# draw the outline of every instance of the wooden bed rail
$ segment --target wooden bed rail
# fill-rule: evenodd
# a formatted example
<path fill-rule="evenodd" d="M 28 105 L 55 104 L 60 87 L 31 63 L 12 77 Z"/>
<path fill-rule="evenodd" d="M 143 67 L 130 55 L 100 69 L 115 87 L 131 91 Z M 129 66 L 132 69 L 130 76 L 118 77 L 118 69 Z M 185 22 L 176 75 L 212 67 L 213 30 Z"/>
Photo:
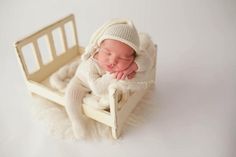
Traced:
<path fill-rule="evenodd" d="M 15 43 L 15 48 L 17 53 L 18 59 L 22 67 L 24 73 L 27 80 L 33 80 L 39 82 L 41 81 L 48 76 L 53 72 L 54 72 L 60 67 L 77 55 L 78 55 L 79 51 L 78 39 L 77 34 L 75 20 L 74 15 L 70 15 L 32 34 L 20 40 Z M 23 48 L 26 46 L 32 46 L 32 56 L 34 56 L 34 61 L 32 60 L 31 62 L 35 62 L 37 63 L 33 63 L 38 67 L 32 72 L 30 71 L 25 59 Z M 51 61 L 47 62 L 49 63 L 44 63 L 42 56 L 42 54 L 39 43 L 38 43 L 40 38 L 41 38 L 46 36 L 47 48 L 49 51 L 51 57 Z M 53 35 L 53 31 L 56 31 L 54 30 L 59 30 L 60 40 L 63 42 L 59 46 L 63 47 L 63 53 L 62 51 L 60 55 L 56 50 L 55 44 L 57 39 Z M 67 36 L 65 26 L 67 24 L 71 24 L 72 33 L 73 31 L 72 35 L 74 42 L 73 46 L 69 47 L 68 44 L 69 37 Z M 52 61 L 57 60 L 56 63 Z"/>

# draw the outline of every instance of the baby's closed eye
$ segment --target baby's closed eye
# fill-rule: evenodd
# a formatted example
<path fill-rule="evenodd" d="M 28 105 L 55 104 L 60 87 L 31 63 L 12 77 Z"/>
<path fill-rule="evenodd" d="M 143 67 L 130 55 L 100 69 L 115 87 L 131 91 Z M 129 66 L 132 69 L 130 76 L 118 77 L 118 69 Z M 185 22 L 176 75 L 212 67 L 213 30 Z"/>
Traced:
<path fill-rule="evenodd" d="M 133 59 L 135 57 L 132 55 L 130 56 L 123 56 L 119 57 L 119 59 L 128 60 L 129 60 L 129 61 Z"/>

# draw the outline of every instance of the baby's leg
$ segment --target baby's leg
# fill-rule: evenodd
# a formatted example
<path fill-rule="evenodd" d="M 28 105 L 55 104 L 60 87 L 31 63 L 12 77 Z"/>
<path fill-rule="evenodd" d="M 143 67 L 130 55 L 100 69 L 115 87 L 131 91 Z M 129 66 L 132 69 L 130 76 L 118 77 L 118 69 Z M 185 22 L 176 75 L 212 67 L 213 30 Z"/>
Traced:
<path fill-rule="evenodd" d="M 87 132 L 86 129 L 87 129 L 86 124 L 87 116 L 86 118 L 84 114 L 83 116 L 82 103 L 82 101 L 84 97 L 89 90 L 86 88 L 82 86 L 80 81 L 77 77 L 73 77 L 68 85 L 66 89 L 65 95 L 66 103 L 65 107 L 70 120 L 71 120 L 74 133 L 77 139 L 78 138 L 83 138 L 85 137 Z"/>

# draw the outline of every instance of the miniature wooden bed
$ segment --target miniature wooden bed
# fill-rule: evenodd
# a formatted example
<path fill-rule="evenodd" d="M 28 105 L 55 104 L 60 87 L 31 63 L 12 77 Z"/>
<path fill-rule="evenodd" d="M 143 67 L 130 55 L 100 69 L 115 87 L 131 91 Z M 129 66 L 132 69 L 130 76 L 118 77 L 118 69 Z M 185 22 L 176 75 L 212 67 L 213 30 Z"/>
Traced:
<path fill-rule="evenodd" d="M 26 84 L 31 94 L 35 94 L 40 96 L 48 100 L 64 106 L 65 105 L 64 94 L 50 87 L 47 82 L 50 76 L 60 68 L 65 65 L 79 58 L 85 49 L 79 46 L 78 41 L 76 30 L 76 26 L 75 22 L 74 15 L 70 15 L 42 29 L 37 32 L 30 35 L 23 39 L 16 42 L 15 46 L 17 57 L 22 69 Z M 147 89 L 144 91 L 140 91 L 133 93 L 121 108 L 118 108 L 119 103 L 118 98 L 118 89 L 109 89 L 109 95 L 110 111 L 95 109 L 88 105 L 83 105 L 83 108 L 85 115 L 93 119 L 106 125 L 111 127 L 112 132 L 112 136 L 116 139 L 119 137 L 124 123 L 129 115 L 135 107 L 145 94 Z M 29 61 L 37 66 L 33 70 L 29 68 L 31 66 L 27 62 L 25 57 L 26 53 L 30 54 L 34 57 Z M 46 48 L 50 56 L 50 60 L 46 62 L 43 52 Z M 41 39 L 45 39 L 46 44 L 39 44 Z M 155 80 L 155 66 L 153 72 L 153 80 Z M 59 46 L 61 46 L 61 53 L 59 53 Z M 56 29 L 59 35 L 55 35 Z M 24 47 L 31 47 L 29 52 L 29 48 Z M 44 49 L 40 47 L 44 47 Z"/>

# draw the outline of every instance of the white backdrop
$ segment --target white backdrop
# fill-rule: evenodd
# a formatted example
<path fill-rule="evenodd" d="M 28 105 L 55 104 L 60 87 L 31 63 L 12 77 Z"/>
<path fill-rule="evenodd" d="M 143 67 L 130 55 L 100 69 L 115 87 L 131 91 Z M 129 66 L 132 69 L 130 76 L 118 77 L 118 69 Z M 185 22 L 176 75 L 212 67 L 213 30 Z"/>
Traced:
<path fill-rule="evenodd" d="M 235 140 L 236 84 L 236 1 L 232 0 L 111 0 L 102 0 L 98 1 L 88 0 L 23 0 L 19 1 L 11 0 L 0 0 L 0 69 L 2 73 L 0 79 L 0 95 L 1 99 L 0 112 L 0 157 L 7 157 L 19 156 L 26 157 L 56 156 L 60 157 L 91 156 L 101 157 L 110 156 L 129 156 L 140 157 L 145 156 L 176 157 L 234 157 Z M 147 97 L 149 104 L 148 117 L 141 126 L 136 126 L 125 133 L 121 139 L 115 142 L 99 141 L 78 142 L 74 143 L 56 139 L 46 134 L 42 127 L 33 120 L 29 110 L 29 106 L 36 105 L 29 97 L 14 51 L 13 42 L 71 13 L 75 14 L 80 45 L 86 46 L 90 36 L 102 23 L 111 18 L 123 17 L 132 19 L 139 31 L 148 32 L 159 46 L 158 57 L 158 78 L 155 90 Z"/>

